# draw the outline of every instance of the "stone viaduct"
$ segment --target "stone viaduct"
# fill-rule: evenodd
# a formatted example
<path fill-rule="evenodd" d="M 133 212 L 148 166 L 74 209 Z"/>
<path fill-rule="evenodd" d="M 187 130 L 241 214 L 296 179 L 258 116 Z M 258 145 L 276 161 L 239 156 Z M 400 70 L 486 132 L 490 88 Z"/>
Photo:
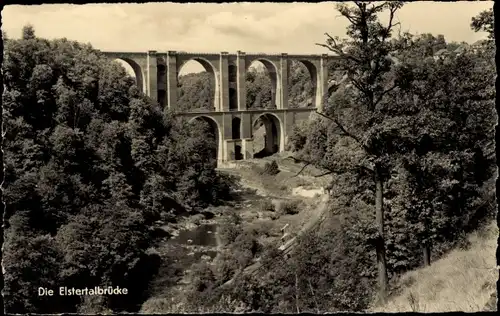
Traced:
<path fill-rule="evenodd" d="M 119 59 L 129 64 L 134 71 L 139 89 L 162 105 L 176 112 L 178 78 L 180 69 L 190 60 L 198 61 L 215 79 L 215 91 L 213 109 L 194 112 L 178 112 L 176 113 L 191 120 L 200 119 L 209 123 L 214 132 L 218 146 L 217 155 L 218 162 L 252 158 L 254 154 L 252 147 L 254 127 L 259 120 L 264 124 L 266 132 L 265 149 L 271 153 L 285 151 L 285 144 L 294 124 L 300 121 L 309 119 L 310 115 L 317 110 L 321 112 L 324 97 L 332 86 L 328 79 L 328 62 L 334 57 L 326 55 L 299 55 L 247 53 L 239 51 L 235 54 L 223 53 L 191 53 L 171 51 L 164 53 L 149 51 L 144 53 L 122 52 L 102 52 L 109 58 L 114 60 Z M 246 72 L 253 61 L 260 61 L 267 69 L 271 79 L 272 107 L 264 109 L 246 109 Z M 308 69 L 312 83 L 314 100 L 312 106 L 301 108 L 289 107 L 288 92 L 288 79 L 291 60 L 299 61 Z"/>

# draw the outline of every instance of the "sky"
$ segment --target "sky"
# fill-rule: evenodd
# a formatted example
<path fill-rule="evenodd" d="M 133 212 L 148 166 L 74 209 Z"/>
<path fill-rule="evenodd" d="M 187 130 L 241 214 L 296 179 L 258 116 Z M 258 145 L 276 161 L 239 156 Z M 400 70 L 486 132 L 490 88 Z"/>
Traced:
<path fill-rule="evenodd" d="M 325 49 L 314 44 L 325 42 L 325 31 L 334 36 L 344 37 L 347 22 L 335 9 L 335 2 L 305 3 L 229 3 L 225 4 L 191 3 L 164 3 L 127 4 L 92 4 L 80 5 L 68 4 L 18 5 L 6 5 L 2 12 L 2 28 L 10 38 L 20 38 L 23 25 L 33 24 L 37 36 L 50 39 L 63 37 L 92 44 L 95 48 L 106 51 L 142 51 L 155 50 L 159 52 L 173 50 L 192 52 L 217 52 L 226 51 L 233 53 L 238 50 L 250 53 L 267 53 L 314 54 L 329 53 Z M 486 37 L 486 33 L 476 33 L 470 29 L 471 18 L 479 13 L 492 7 L 493 1 L 471 1 L 443 2 L 419 1 L 406 4 L 397 14 L 397 19 L 401 24 L 401 30 L 417 34 L 428 33 L 444 35 L 447 41 L 465 41 L 471 43 Z M 203 69 L 193 61 L 194 65 L 187 65 L 182 72 L 196 72 Z M 387 17 L 381 16 L 383 22 Z"/>

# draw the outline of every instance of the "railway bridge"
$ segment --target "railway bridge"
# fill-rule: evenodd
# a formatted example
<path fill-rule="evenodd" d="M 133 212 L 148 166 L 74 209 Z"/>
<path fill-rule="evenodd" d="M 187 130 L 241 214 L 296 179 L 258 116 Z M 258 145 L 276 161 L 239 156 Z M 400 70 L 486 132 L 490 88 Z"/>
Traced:
<path fill-rule="evenodd" d="M 311 113 L 323 111 L 323 101 L 332 86 L 329 81 L 328 69 L 329 61 L 336 57 L 325 55 L 302 55 L 247 53 L 239 51 L 234 55 L 227 52 L 215 53 L 192 53 L 172 51 L 165 52 L 149 51 L 147 52 L 102 52 L 109 58 L 113 60 L 119 59 L 129 64 L 134 71 L 138 88 L 161 105 L 192 121 L 202 120 L 210 124 L 218 145 L 216 155 L 218 162 L 252 158 L 255 154 L 252 149 L 253 131 L 257 125 L 265 125 L 265 152 L 272 153 L 284 151 L 286 142 L 294 124 L 309 119 Z M 179 71 L 190 60 L 198 61 L 213 77 L 215 85 L 213 110 L 185 112 L 176 111 Z M 246 102 L 246 74 L 250 65 L 253 61 L 259 61 L 267 68 L 271 81 L 271 101 L 272 107 L 264 109 L 248 109 Z M 289 107 L 288 92 L 288 80 L 291 60 L 301 62 L 307 69 L 311 79 L 313 91 L 313 103 L 305 108 Z"/>

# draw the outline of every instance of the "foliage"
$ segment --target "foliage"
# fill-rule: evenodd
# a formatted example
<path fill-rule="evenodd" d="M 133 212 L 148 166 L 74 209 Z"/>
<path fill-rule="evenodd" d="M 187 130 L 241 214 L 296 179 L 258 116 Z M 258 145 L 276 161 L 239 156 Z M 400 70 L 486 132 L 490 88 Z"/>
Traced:
<path fill-rule="evenodd" d="M 213 110 L 215 91 L 215 81 L 213 76 L 208 72 L 204 72 L 200 73 L 191 73 L 179 77 L 178 88 L 178 95 L 177 106 L 181 111 L 194 110 L 199 110 L 204 109 L 209 110 Z"/>
<path fill-rule="evenodd" d="M 219 235 L 220 240 L 223 245 L 227 245 L 233 243 L 241 232 L 241 226 L 242 220 L 240 216 L 235 212 L 231 212 L 228 217 L 224 218 L 224 219 L 219 225 L 217 231 L 218 237 Z"/>
<path fill-rule="evenodd" d="M 275 106 L 271 104 L 272 98 L 272 82 L 267 68 L 262 69 L 250 68 L 246 74 L 246 87 L 247 93 L 246 100 L 246 104 L 248 108 L 267 108 Z"/>
<path fill-rule="evenodd" d="M 232 253 L 237 260 L 240 268 L 245 268 L 249 264 L 256 254 L 260 251 L 261 247 L 257 239 L 256 233 L 253 231 L 245 231 L 237 237 L 234 242 L 230 247 Z"/>
<path fill-rule="evenodd" d="M 242 302 L 249 312 L 282 313 L 309 312 L 317 313 L 323 311 L 363 311 L 371 301 L 373 280 L 369 277 L 375 274 L 374 267 L 370 262 L 374 256 L 374 251 L 366 252 L 365 245 L 355 236 L 348 234 L 356 218 L 349 215 L 332 219 L 338 225 L 335 230 L 322 230 L 316 233 L 310 233 L 300 238 L 298 244 L 289 260 L 285 261 L 282 255 L 278 253 L 275 246 L 265 247 L 260 261 L 270 270 L 268 274 L 257 278 L 247 277 L 238 278 L 236 282 L 230 291 L 231 297 Z"/>
<path fill-rule="evenodd" d="M 192 73 L 179 76 L 177 106 L 181 111 L 198 110 L 204 109 L 209 110 L 213 110 L 215 91 L 215 83 L 214 76 L 208 72 L 202 72 L 200 73 Z M 248 69 L 246 76 L 246 88 L 247 92 L 246 101 L 248 108 L 268 108 L 275 105 L 271 104 L 272 96 L 272 82 L 267 68 L 259 69 L 253 67 Z M 290 66 L 290 73 L 288 86 L 289 94 L 289 106 L 293 108 L 308 106 L 312 105 L 313 95 L 313 90 L 311 76 L 306 67 L 301 62 L 291 61 Z"/>
<path fill-rule="evenodd" d="M 25 26 L 22 39 L 5 41 L 3 70 L 4 90 L 3 99 L 5 134 L 3 146 L 5 161 L 4 197 L 6 204 L 6 236 L 10 236 L 4 253 L 6 308 L 11 313 L 77 311 L 80 298 L 65 299 L 58 297 L 40 298 L 35 294 L 39 286 L 63 285 L 82 286 L 115 286 L 130 287 L 130 297 L 141 299 L 157 260 L 146 254 L 146 250 L 154 240 L 150 227 L 159 214 L 173 209 L 182 211 L 185 206 L 202 207 L 228 196 L 230 179 L 218 175 L 211 154 L 214 144 L 205 141 L 205 127 L 178 121 L 140 93 L 134 83 L 121 66 L 108 60 L 90 46 L 62 39 L 50 41 L 36 37 L 32 26 Z M 105 306 L 95 306 L 95 312 L 105 309 L 133 311 L 139 301 L 133 299 L 112 298 L 101 301 Z M 88 311 L 88 302 L 82 302 L 82 310 Z"/>
<path fill-rule="evenodd" d="M 301 205 L 300 201 L 296 200 L 286 200 L 279 204 L 277 208 L 277 213 L 280 215 L 294 215 L 298 213 L 299 213 L 299 209 Z"/>
<path fill-rule="evenodd" d="M 488 33 L 488 37 L 490 40 L 494 39 L 494 16 L 493 9 L 489 9 L 489 10 L 482 11 L 481 13 L 476 16 L 472 18 L 471 27 L 474 31 L 479 32 L 486 32 Z"/>
<path fill-rule="evenodd" d="M 386 265 L 389 276 L 417 267 L 422 261 L 422 247 L 429 247 L 438 255 L 461 241 L 465 232 L 475 229 L 487 215 L 480 206 L 491 198 L 492 186 L 486 182 L 495 174 L 493 153 L 489 145 L 493 136 L 496 117 L 494 113 L 494 77 L 493 50 L 487 46 L 477 49 L 463 44 L 447 43 L 442 36 L 404 34 L 390 40 L 390 32 L 385 31 L 371 14 L 387 8 L 390 14 L 400 5 L 395 3 L 378 5 L 358 3 L 353 7 L 341 4 L 339 9 L 342 15 L 349 16 L 348 39 L 329 37 L 325 46 L 342 57 L 337 66 L 344 71 L 346 79 L 326 101 L 324 117 L 310 122 L 302 129 L 297 128 L 291 138 L 299 160 L 325 169 L 335 175 L 332 185 L 332 194 L 336 204 L 335 210 L 344 212 L 352 208 L 356 209 L 361 220 L 353 222 L 349 234 L 360 241 L 366 240 L 365 251 L 373 251 L 382 226 L 373 224 L 377 218 L 371 211 L 376 203 L 376 179 L 381 180 L 383 224 L 387 260 Z M 369 12 L 367 20 L 360 19 L 359 12 Z M 363 30 L 362 25 L 367 25 L 368 33 Z"/>
<path fill-rule="evenodd" d="M 263 174 L 267 175 L 271 175 L 271 176 L 275 175 L 279 173 L 279 168 L 277 163 L 276 160 L 272 160 L 271 162 L 266 162 L 266 163 L 262 172 Z"/>
<path fill-rule="evenodd" d="M 275 207 L 271 201 L 267 199 L 263 199 L 260 203 L 260 210 L 264 212 L 268 212 L 269 211 L 273 212 L 275 211 Z"/>

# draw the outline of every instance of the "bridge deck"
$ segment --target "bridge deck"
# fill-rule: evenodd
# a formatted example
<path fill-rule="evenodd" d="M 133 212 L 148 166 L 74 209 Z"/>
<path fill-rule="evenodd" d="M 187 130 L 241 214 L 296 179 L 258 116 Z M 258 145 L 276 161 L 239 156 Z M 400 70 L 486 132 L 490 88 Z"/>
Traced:
<path fill-rule="evenodd" d="M 184 115 L 195 114 L 216 114 L 247 113 L 251 113 L 272 112 L 276 113 L 287 112 L 312 112 L 318 109 L 315 107 L 308 107 L 306 108 L 286 108 L 282 109 L 272 108 L 250 109 L 241 110 L 235 109 L 220 111 L 199 110 L 187 111 L 175 111 L 176 114 Z"/>

